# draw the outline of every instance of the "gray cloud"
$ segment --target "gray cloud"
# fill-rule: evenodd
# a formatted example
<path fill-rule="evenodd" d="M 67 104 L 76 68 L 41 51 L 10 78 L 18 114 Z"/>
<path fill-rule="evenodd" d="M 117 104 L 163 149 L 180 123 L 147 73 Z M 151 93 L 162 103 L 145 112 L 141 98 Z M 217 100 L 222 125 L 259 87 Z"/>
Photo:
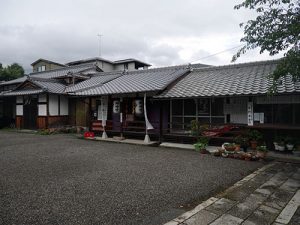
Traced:
<path fill-rule="evenodd" d="M 185 1 L 177 0 L 169 1 L 147 0 L 142 1 L 134 0 L 123 1 L 111 0 L 63 0 L 42 1 L 34 0 L 20 1 L 14 0 L 8 1 L 0 0 L 2 9 L 0 16 L 0 62 L 7 64 L 14 62 L 21 63 L 29 72 L 31 63 L 40 57 L 60 62 L 66 62 L 91 57 L 98 56 L 98 43 L 97 34 L 100 33 L 104 35 L 102 39 L 102 56 L 108 59 L 137 58 L 157 66 L 181 64 L 193 59 L 197 59 L 231 47 L 238 45 L 242 32 L 238 25 L 242 21 L 253 16 L 252 12 L 233 10 L 233 6 L 241 1 L 233 0 L 224 1 L 214 0 L 209 1 L 199 0 L 189 0 Z M 216 64 L 225 64 L 229 62 L 230 54 L 223 54 L 204 60 L 203 63 Z M 199 39 L 199 44 L 195 43 L 193 47 L 189 45 L 189 38 Z M 181 51 L 191 51 L 189 58 L 183 58 Z M 208 39 L 212 37 L 210 42 L 200 46 L 202 39 Z M 176 40 L 171 44 L 161 41 L 165 39 Z M 243 60 L 250 60 L 256 58 L 253 54 Z M 269 58 L 265 54 L 262 58 Z M 217 45 L 219 49 L 215 49 Z"/>

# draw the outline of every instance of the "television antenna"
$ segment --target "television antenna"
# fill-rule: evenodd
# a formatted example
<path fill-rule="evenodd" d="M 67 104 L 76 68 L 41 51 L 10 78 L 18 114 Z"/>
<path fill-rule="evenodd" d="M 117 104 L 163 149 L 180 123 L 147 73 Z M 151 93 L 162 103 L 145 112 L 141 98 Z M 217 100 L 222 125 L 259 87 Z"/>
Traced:
<path fill-rule="evenodd" d="M 101 40 L 103 36 L 102 34 L 97 34 L 97 35 L 99 39 L 99 57 L 101 57 Z"/>

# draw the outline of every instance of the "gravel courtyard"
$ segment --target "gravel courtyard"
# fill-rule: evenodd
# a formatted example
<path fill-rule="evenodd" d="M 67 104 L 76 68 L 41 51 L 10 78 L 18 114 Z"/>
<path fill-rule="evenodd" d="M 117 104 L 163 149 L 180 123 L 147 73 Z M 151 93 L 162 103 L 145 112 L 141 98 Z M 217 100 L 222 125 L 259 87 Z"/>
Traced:
<path fill-rule="evenodd" d="M 30 134 L 0 131 L 0 224 L 39 224 L 87 225 L 92 224 L 162 224 L 176 217 L 191 207 L 210 196 L 225 189 L 262 165 L 261 163 L 219 158 L 190 151 L 152 147 L 146 147 L 130 145 L 81 140 L 71 135 L 57 135 L 45 136 Z"/>

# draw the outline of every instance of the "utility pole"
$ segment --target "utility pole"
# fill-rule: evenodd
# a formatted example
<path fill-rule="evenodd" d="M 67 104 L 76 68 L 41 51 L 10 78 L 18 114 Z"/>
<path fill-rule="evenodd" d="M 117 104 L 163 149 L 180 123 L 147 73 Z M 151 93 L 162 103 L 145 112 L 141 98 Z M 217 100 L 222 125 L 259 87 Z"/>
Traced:
<path fill-rule="evenodd" d="M 99 39 L 99 57 L 101 57 L 101 39 L 103 35 L 101 34 L 97 34 L 97 35 Z"/>

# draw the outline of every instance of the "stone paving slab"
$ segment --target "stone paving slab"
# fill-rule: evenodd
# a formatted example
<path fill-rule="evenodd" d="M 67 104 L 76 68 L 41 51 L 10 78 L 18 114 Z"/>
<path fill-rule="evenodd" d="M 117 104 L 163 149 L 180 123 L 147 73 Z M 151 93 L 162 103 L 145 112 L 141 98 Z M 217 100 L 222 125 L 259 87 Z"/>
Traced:
<path fill-rule="evenodd" d="M 280 185 L 280 189 L 287 191 L 295 192 L 296 190 L 300 188 L 300 182 L 298 180 L 292 179 L 288 179 L 281 187 Z"/>
<path fill-rule="evenodd" d="M 214 214 L 219 215 L 220 215 L 226 212 L 233 207 L 236 203 L 236 202 L 229 199 L 223 198 L 220 199 L 205 209 L 207 210 L 214 213 Z"/>
<path fill-rule="evenodd" d="M 194 225 L 198 224 L 202 225 L 224 225 L 228 224 L 232 225 L 236 224 L 251 225 L 278 225 L 287 224 L 292 225 L 299 224 L 300 218 L 300 174 L 300 165 L 296 164 L 277 162 L 273 162 L 252 173 L 223 192 L 219 194 L 207 204 L 202 205 L 196 210 L 183 214 L 183 216 L 173 220 L 169 225 Z"/>
<path fill-rule="evenodd" d="M 245 221 L 247 222 L 248 221 L 255 223 L 254 224 L 264 225 L 268 225 L 273 223 L 280 211 L 281 210 L 276 209 L 263 205 L 262 205 L 257 209 L 255 210 L 253 214 L 251 214 L 249 218 Z"/>
<path fill-rule="evenodd" d="M 293 192 L 289 192 L 279 189 L 278 188 L 264 203 L 264 204 L 270 207 L 275 208 L 281 210 L 285 207 L 289 200 L 290 199 L 292 198 L 293 194 Z"/>
<path fill-rule="evenodd" d="M 299 225 L 300 217 L 300 207 L 298 207 L 298 208 L 293 216 L 291 220 L 288 224 L 289 225 Z M 280 225 L 282 225 L 281 223 Z"/>
<path fill-rule="evenodd" d="M 194 215 L 203 209 L 209 206 L 218 200 L 220 199 L 216 198 L 213 197 L 209 199 L 200 204 L 192 210 L 189 211 L 174 219 L 175 222 L 180 223 L 186 220 Z"/>
<path fill-rule="evenodd" d="M 187 225 L 206 225 L 217 219 L 219 216 L 209 211 L 205 210 L 201 210 L 200 212 L 191 217 L 182 224 Z"/>
<path fill-rule="evenodd" d="M 297 192 L 289 202 L 286 207 L 285 207 L 277 218 L 276 221 L 277 223 L 288 224 L 290 220 L 291 220 L 297 209 L 300 205 L 300 190 L 297 191 Z M 300 221 L 299 222 L 300 224 Z"/>
<path fill-rule="evenodd" d="M 209 224 L 214 225 L 237 225 L 242 223 L 243 221 L 243 220 L 237 217 L 235 217 L 231 215 L 227 214 L 223 214 L 223 215 L 212 223 Z"/>
<path fill-rule="evenodd" d="M 228 213 L 232 215 L 240 218 L 245 219 L 250 216 L 253 212 L 255 210 L 262 204 L 267 197 L 264 195 L 257 193 L 253 194 L 252 194 L 246 198 L 244 202 L 241 202 L 234 206 Z"/>

